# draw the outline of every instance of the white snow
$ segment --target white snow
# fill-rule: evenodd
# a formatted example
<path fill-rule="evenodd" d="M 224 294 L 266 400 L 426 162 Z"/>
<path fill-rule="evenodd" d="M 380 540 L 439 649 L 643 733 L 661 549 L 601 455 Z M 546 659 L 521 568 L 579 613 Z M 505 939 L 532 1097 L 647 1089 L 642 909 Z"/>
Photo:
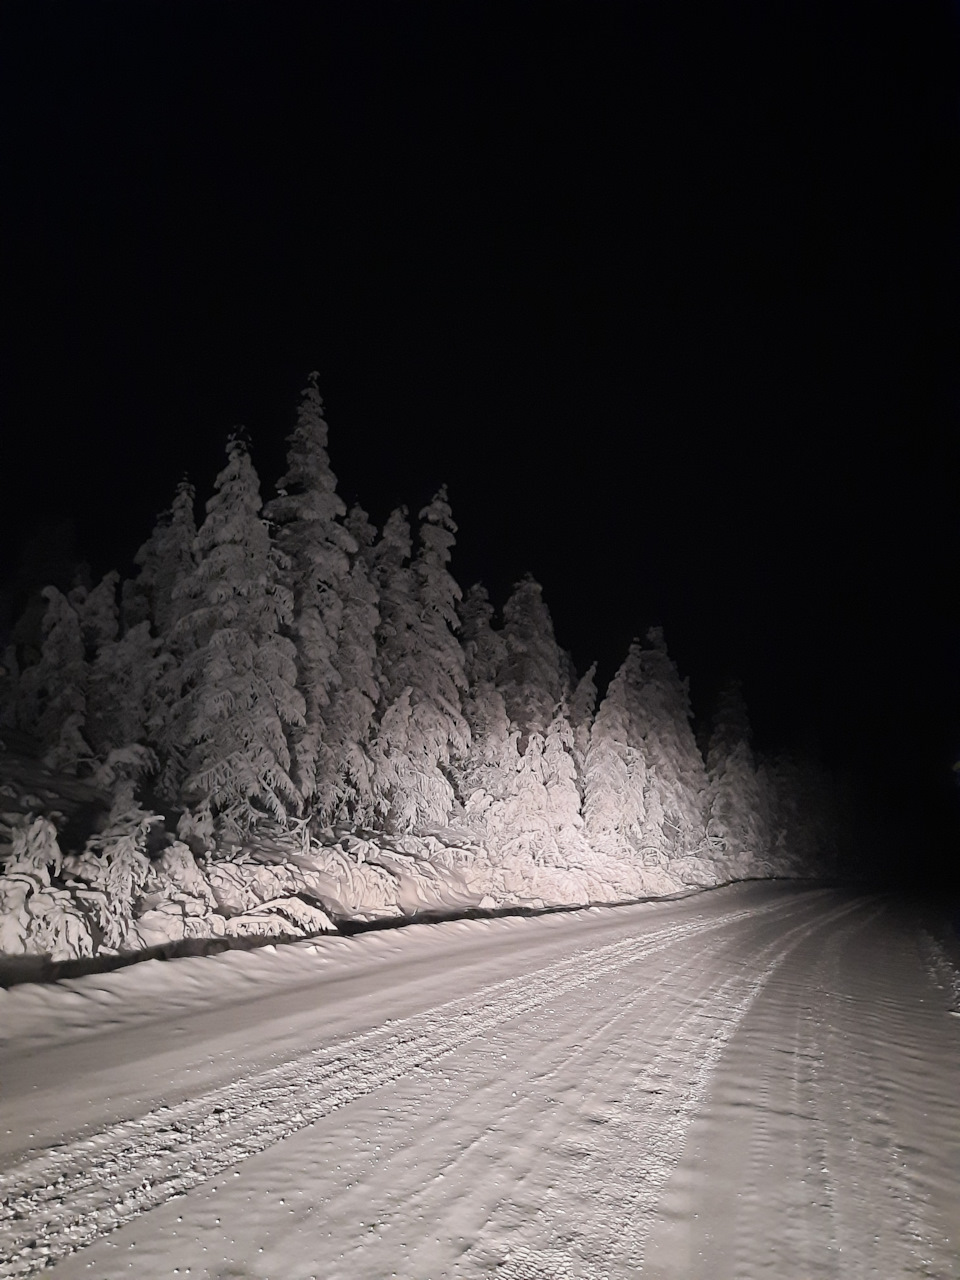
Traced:
<path fill-rule="evenodd" d="M 957 1276 L 960 1198 L 960 1020 L 947 1016 L 953 995 L 931 982 L 915 933 L 883 903 L 830 892 L 751 883 L 680 900 L 528 918 L 450 922 L 172 962 L 150 961 L 114 973 L 5 991 L 0 1004 L 0 1277 L 32 1276 L 49 1260 L 51 1277 L 189 1276 L 210 1280 L 444 1280 L 726 1276 Z"/>

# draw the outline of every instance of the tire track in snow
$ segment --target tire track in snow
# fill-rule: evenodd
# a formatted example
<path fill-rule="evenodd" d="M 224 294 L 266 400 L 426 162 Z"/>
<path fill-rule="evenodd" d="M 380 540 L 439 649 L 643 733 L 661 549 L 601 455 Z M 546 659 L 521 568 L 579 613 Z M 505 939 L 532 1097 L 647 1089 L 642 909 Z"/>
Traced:
<path fill-rule="evenodd" d="M 909 1099 L 908 1111 L 918 1105 L 920 1060 L 908 1050 L 905 1063 L 895 1058 L 912 1039 L 910 1024 L 917 1015 L 917 1002 L 910 1002 L 911 1019 L 905 1018 L 905 1003 L 892 980 L 892 970 L 909 971 L 914 945 L 901 936 L 869 969 L 847 962 L 848 982 L 859 996 L 856 1019 L 850 1018 L 849 1003 L 832 998 L 831 1023 L 840 1032 L 832 1049 L 833 1058 L 842 1057 L 847 1072 L 838 1089 L 821 1095 L 817 1118 L 831 1145 L 830 1165 L 846 1170 L 846 1182 L 855 1187 L 870 1177 L 884 1201 L 884 1211 L 865 1232 L 863 1206 L 852 1205 L 843 1219 L 836 1273 L 857 1280 L 882 1272 L 940 1280 L 958 1272 L 957 1259 L 942 1236 L 931 1205 L 922 1170 L 915 1157 L 925 1146 L 904 1126 L 904 1103 Z M 888 1041 L 888 1052 L 877 1052 Z"/>
<path fill-rule="evenodd" d="M 363 1200 L 376 1205 L 379 1219 L 394 1219 L 391 1239 L 411 1220 L 438 1223 L 468 1217 L 482 1242 L 489 1238 L 489 1221 L 499 1208 L 521 1223 L 536 1213 L 545 1193 L 540 1176 L 550 1151 L 567 1142 L 578 1117 L 570 1115 L 570 1101 L 619 1092 L 635 1051 L 639 1011 L 646 1044 L 667 1041 L 695 1007 L 711 997 L 715 980 L 706 976 L 729 942 L 713 942 L 714 951 L 697 947 L 684 962 L 645 966 L 643 983 L 636 983 L 626 966 L 582 988 L 559 1010 L 542 1007 L 509 1034 L 505 1027 L 496 1041 L 474 1048 L 469 1062 L 460 1057 L 457 1089 L 446 1089 L 431 1121 L 426 1095 L 413 1104 L 413 1113 L 422 1118 L 411 1143 L 391 1144 L 389 1157 L 359 1176 L 353 1169 L 350 1186 L 363 1187 Z M 378 1253 L 367 1240 L 329 1276 L 385 1276 L 399 1267 L 394 1245 Z M 434 1147 L 442 1113 L 463 1111 L 466 1099 L 475 1100 L 482 1120 L 465 1146 L 456 1128 L 448 1140 L 449 1150 L 438 1160 Z M 399 1274 L 422 1276 L 452 1275 L 449 1258 L 439 1264 L 430 1245 L 405 1253 Z M 355 1220 L 362 1208 L 349 1193 L 336 1207 L 328 1205 L 342 1220 Z M 431 1175 L 414 1190 L 401 1175 L 406 1165 L 429 1170 Z M 481 1247 L 484 1274 L 497 1265 L 504 1251 Z M 503 1185 L 513 1188 L 505 1207 Z M 512 1064 L 503 1072 L 500 1062 L 509 1058 Z"/>
<path fill-rule="evenodd" d="M 841 947 L 853 935 L 861 935 L 882 910 L 876 905 L 829 935 L 807 973 L 781 985 L 787 994 L 777 1005 L 774 1026 L 763 1017 L 758 1018 L 756 1053 L 765 1063 L 761 1073 L 751 1081 L 753 1095 L 747 1104 L 768 1119 L 751 1134 L 748 1171 L 743 1185 L 748 1189 L 737 1204 L 738 1236 L 734 1246 L 737 1276 L 755 1276 L 757 1241 L 764 1241 L 763 1266 L 773 1271 L 793 1271 L 814 1277 L 837 1275 L 836 1262 L 842 1255 L 851 1266 L 855 1253 L 843 1247 L 842 1196 L 830 1154 L 830 1137 L 823 1124 L 817 1099 L 832 1088 L 828 1073 L 824 1080 L 822 1040 L 824 1017 Z M 777 1216 L 777 1230 L 770 1233 L 770 1211 L 751 1190 L 775 1182 L 784 1201 Z M 802 1141 L 798 1142 L 793 1123 L 802 1118 Z M 777 1047 L 773 1057 L 763 1048 L 772 1042 Z"/>
<path fill-rule="evenodd" d="M 802 909 L 701 936 L 606 975 L 475 1041 L 423 1071 L 415 1072 L 272 1148 L 233 1172 L 127 1226 L 56 1270 L 66 1280 L 94 1274 L 105 1280 L 121 1280 L 132 1273 L 154 1275 L 204 1264 L 212 1275 L 251 1274 L 299 1280 L 379 1280 L 394 1274 L 409 1280 L 475 1280 L 495 1272 L 518 1230 L 576 1179 L 577 1164 L 590 1150 L 598 1119 L 610 1116 L 651 1057 L 666 1044 L 695 1007 L 717 1011 L 716 990 L 733 972 L 750 974 L 762 946 L 827 906 L 808 897 Z M 553 1244 L 559 1249 L 573 1245 L 572 1229 L 593 1216 L 591 1202 L 558 1201 L 574 1211 L 560 1220 Z M 585 1132 L 582 1153 L 565 1151 Z M 477 1254 L 478 1241 L 490 1245 L 485 1258 Z M 620 1008 L 632 999 L 635 1006 L 622 1018 Z"/>
<path fill-rule="evenodd" d="M 898 912 L 875 900 L 824 938 L 814 934 L 772 979 L 718 1070 L 711 1100 L 687 1138 L 692 1145 L 648 1249 L 651 1269 L 664 1280 L 705 1280 L 720 1275 L 752 1280 L 774 1275 L 864 1280 L 885 1277 L 960 1277 L 956 1206 L 960 1124 L 956 1113 L 958 1042 L 955 1025 L 918 964 L 913 929 Z"/>
<path fill-rule="evenodd" d="M 889 954 L 890 938 L 880 958 L 865 935 L 883 918 L 883 906 L 879 906 L 830 936 L 818 955 L 807 963 L 803 982 L 780 979 L 776 998 L 763 1010 L 753 1029 L 764 1063 L 762 1091 L 751 1102 L 750 1160 L 738 1205 L 736 1236 L 722 1247 L 732 1254 L 736 1274 L 747 1279 L 769 1273 L 864 1280 L 879 1275 L 947 1277 L 942 1265 L 929 1270 L 915 1261 L 940 1247 L 922 1190 L 913 1182 L 911 1153 L 903 1147 L 892 1108 L 889 1051 L 877 1049 L 896 1039 L 896 1007 L 886 966 L 902 969 L 909 957 Z M 867 955 L 869 971 L 855 976 Z M 848 957 L 861 957 L 851 969 Z"/>
<path fill-rule="evenodd" d="M 173 1107 L 161 1106 L 148 1113 L 83 1136 L 59 1148 L 26 1158 L 0 1176 L 0 1277 L 26 1277 L 108 1233 L 139 1214 L 173 1198 L 366 1094 L 430 1065 L 504 1023 L 528 1016 L 551 1000 L 681 942 L 747 920 L 795 910 L 793 902 L 736 911 L 712 919 L 675 923 L 645 935 L 578 951 L 529 974 L 495 983 L 468 997 L 454 1000 L 421 1014 L 307 1052 L 286 1063 L 250 1075 Z"/>
<path fill-rule="evenodd" d="M 701 1105 L 719 1056 L 764 987 L 790 953 L 812 934 L 857 909 L 857 904 L 848 904 L 818 919 L 804 921 L 758 951 L 751 961 L 751 972 L 736 974 L 711 990 L 709 1008 L 699 1003 L 685 1015 L 662 1050 L 643 1067 L 608 1123 L 599 1129 L 588 1160 L 572 1167 L 560 1184 L 560 1194 L 505 1245 L 496 1274 L 499 1280 L 559 1280 L 568 1276 L 588 1280 L 602 1280 L 641 1273 L 644 1248 L 658 1210 L 661 1190 L 676 1165 L 687 1127 Z M 557 1249 L 556 1244 L 580 1218 L 567 1249 Z M 489 1256 L 489 1243 L 482 1251 Z"/>

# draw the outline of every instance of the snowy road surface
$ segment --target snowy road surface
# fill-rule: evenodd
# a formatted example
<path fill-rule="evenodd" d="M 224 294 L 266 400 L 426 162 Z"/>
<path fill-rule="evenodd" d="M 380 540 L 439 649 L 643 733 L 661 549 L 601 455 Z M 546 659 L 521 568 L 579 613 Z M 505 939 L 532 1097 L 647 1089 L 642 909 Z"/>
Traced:
<path fill-rule="evenodd" d="M 46 988 L 21 986 L 0 996 L 0 1276 L 191 1278 L 195 1280 L 400 1280 L 685 1277 L 960 1277 L 960 1018 L 950 1015 L 954 992 L 933 982 L 937 958 L 894 906 L 833 891 L 753 884 L 663 903 L 544 917 L 448 923 L 204 959 L 156 962 Z"/>

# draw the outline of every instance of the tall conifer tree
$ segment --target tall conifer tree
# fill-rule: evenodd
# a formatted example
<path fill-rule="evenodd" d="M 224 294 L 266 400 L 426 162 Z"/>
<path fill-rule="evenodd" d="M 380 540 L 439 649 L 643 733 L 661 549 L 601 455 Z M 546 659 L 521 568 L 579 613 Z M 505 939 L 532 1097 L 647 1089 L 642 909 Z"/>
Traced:
<path fill-rule="evenodd" d="M 644 846 L 647 860 L 665 862 L 672 857 L 701 853 L 705 840 L 706 771 L 691 726 L 692 714 L 687 683 L 682 680 L 667 651 L 661 628 L 651 628 L 647 634 L 648 646 L 639 652 L 641 674 L 635 720 L 642 742 L 648 775 Z"/>
<path fill-rule="evenodd" d="M 510 724 L 502 694 L 496 685 L 497 673 L 506 656 L 506 646 L 501 632 L 493 627 L 494 611 L 485 588 L 479 582 L 469 589 L 460 606 L 461 632 L 468 689 L 463 705 L 471 736 L 470 747 L 460 766 L 460 788 L 468 821 L 479 828 L 491 842 L 495 842 L 501 831 L 498 809 L 513 791 L 520 762 L 517 744 L 519 734 Z"/>
<path fill-rule="evenodd" d="M 420 546 L 414 566 L 418 604 L 419 631 L 425 657 L 423 693 L 446 723 L 448 741 L 447 756 L 454 759 L 463 756 L 469 741 L 469 730 L 462 712 L 462 700 L 467 690 L 464 652 L 458 634 L 460 623 L 457 608 L 463 593 L 448 568 L 457 530 L 444 486 L 420 512 Z"/>
<path fill-rule="evenodd" d="M 563 698 L 569 695 L 568 663 L 557 643 L 549 611 L 544 601 L 540 584 L 528 574 L 516 585 L 503 610 L 504 625 L 502 633 L 507 652 L 498 672 L 498 683 L 511 719 L 521 732 L 521 748 L 525 742 L 525 735 L 533 733 L 544 734 Z"/>
<path fill-rule="evenodd" d="M 190 803 L 210 811 L 228 831 L 238 832 L 267 812 L 281 823 L 303 803 L 291 776 L 286 729 L 303 724 L 304 701 L 296 686 L 295 647 L 281 631 L 292 617 L 293 597 L 282 579 L 280 558 L 271 544 L 267 523 L 260 517 L 261 503 L 258 478 L 244 442 L 233 436 L 227 446 L 228 462 L 218 478 L 196 541 L 197 567 L 176 590 L 184 609 L 173 638 L 182 649 L 182 689 L 172 722 L 186 751 L 182 796 Z"/>
<path fill-rule="evenodd" d="M 119 581 L 119 573 L 110 570 L 89 592 L 84 592 L 82 600 L 78 598 L 77 611 L 80 620 L 86 658 L 91 663 L 101 648 L 117 639 L 119 631 L 119 612 L 117 600 L 117 589 Z"/>
<path fill-rule="evenodd" d="M 80 765 L 92 760 L 92 752 L 84 736 L 89 678 L 80 618 L 75 607 L 56 587 L 48 586 L 42 592 L 46 607 L 42 622 L 42 644 L 38 662 L 26 668 L 20 678 L 18 692 L 19 710 L 18 719 L 21 727 L 37 736 L 45 752 L 44 760 L 50 768 L 72 774 L 76 773 Z"/>
<path fill-rule="evenodd" d="M 334 789 L 335 762 L 324 746 L 331 733 L 327 718 L 333 692 L 342 681 L 336 661 L 352 554 L 357 552 L 357 544 L 342 523 L 347 509 L 338 494 L 327 450 L 328 430 L 317 385 L 318 373 L 313 372 L 303 393 L 295 430 L 289 438 L 286 473 L 278 482 L 278 496 L 265 507 L 265 515 L 277 525 L 276 544 L 288 564 L 284 574 L 293 596 L 293 614 L 289 629 L 296 646 L 299 688 L 305 702 L 304 725 L 293 730 L 296 783 L 309 809 L 319 802 L 321 793 L 328 799 Z"/>
<path fill-rule="evenodd" d="M 765 846 L 769 837 L 763 821 L 761 792 L 750 742 L 751 736 L 749 720 L 740 684 L 734 680 L 721 690 L 714 716 L 707 754 L 708 785 L 707 802 L 707 835 L 712 852 L 721 855 L 728 874 L 741 875 L 758 873 L 769 852 Z"/>
<path fill-rule="evenodd" d="M 330 692 L 330 704 L 325 715 L 327 734 L 321 745 L 321 762 L 317 801 L 320 812 L 331 820 L 367 825 L 372 821 L 375 806 L 371 750 L 380 691 L 376 635 L 380 619 L 377 588 L 371 576 L 370 555 L 376 533 L 365 512 L 355 505 L 347 515 L 346 525 L 356 548 L 351 556 L 348 574 L 343 586 L 342 615 L 335 662 L 339 679 Z"/>
<path fill-rule="evenodd" d="M 121 637 L 101 647 L 92 665 L 90 673 L 86 734 L 100 761 L 113 750 L 135 745 L 151 745 L 161 740 L 165 710 L 160 701 L 160 690 L 163 676 L 171 660 L 162 650 L 162 640 L 152 634 L 149 621 L 144 620 L 125 630 Z"/>
<path fill-rule="evenodd" d="M 380 591 L 379 651 L 382 674 L 382 708 L 375 750 L 379 803 L 390 824 L 401 829 L 446 825 L 453 813 L 456 797 L 451 781 L 453 762 L 463 756 L 469 743 L 469 729 L 462 715 L 460 699 L 466 684 L 462 651 L 454 631 L 459 590 L 447 568 L 455 529 L 443 490 L 421 513 L 420 547 L 415 561 L 410 563 L 411 540 L 406 511 L 395 511 L 388 520 L 374 556 Z"/>
<path fill-rule="evenodd" d="M 633 641 L 624 661 L 611 681 L 593 722 L 584 763 L 584 810 L 586 835 L 592 847 L 609 856 L 621 858 L 639 857 L 643 847 L 647 813 L 645 797 L 648 789 L 647 769 L 642 747 L 642 735 L 637 720 L 643 675 L 639 642 Z"/>
<path fill-rule="evenodd" d="M 186 478 L 178 486 L 170 509 L 160 515 L 148 539 L 139 549 L 134 559 L 140 570 L 135 578 L 124 582 L 122 594 L 124 627 L 130 628 L 143 621 L 150 621 L 154 634 L 167 639 L 180 614 L 182 597 L 174 590 L 195 568 L 196 527 L 194 514 L 195 490 Z"/>

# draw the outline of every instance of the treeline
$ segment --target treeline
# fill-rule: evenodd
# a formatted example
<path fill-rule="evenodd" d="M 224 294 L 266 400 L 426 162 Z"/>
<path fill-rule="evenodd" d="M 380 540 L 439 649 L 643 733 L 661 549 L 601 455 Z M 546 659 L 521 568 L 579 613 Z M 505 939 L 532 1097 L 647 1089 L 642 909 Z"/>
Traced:
<path fill-rule="evenodd" d="M 829 781 L 808 762 L 754 758 L 744 703 L 736 686 L 724 691 L 702 750 L 693 733 L 689 695 L 657 629 L 632 645 L 599 702 L 594 668 L 580 676 L 558 642 L 540 586 L 529 576 L 517 585 L 498 616 L 482 585 L 463 594 L 448 568 L 457 529 L 443 488 L 418 515 L 415 528 L 402 507 L 378 531 L 360 506 L 347 510 L 330 467 L 327 430 L 315 374 L 310 377 L 289 442 L 286 472 L 265 505 L 247 443 L 234 436 L 198 529 L 193 488 L 185 480 L 136 557 L 137 573 L 125 581 L 111 571 L 93 588 L 47 589 L 38 643 L 9 648 L 4 659 L 2 723 L 35 737 L 51 770 L 135 783 L 179 822 L 178 835 L 211 849 L 241 844 L 252 831 L 301 825 L 392 835 L 462 831 L 497 858 L 518 854 L 557 868 L 605 858 L 651 867 L 700 866 L 700 881 L 774 874 L 818 874 L 831 866 L 836 812 Z"/>

